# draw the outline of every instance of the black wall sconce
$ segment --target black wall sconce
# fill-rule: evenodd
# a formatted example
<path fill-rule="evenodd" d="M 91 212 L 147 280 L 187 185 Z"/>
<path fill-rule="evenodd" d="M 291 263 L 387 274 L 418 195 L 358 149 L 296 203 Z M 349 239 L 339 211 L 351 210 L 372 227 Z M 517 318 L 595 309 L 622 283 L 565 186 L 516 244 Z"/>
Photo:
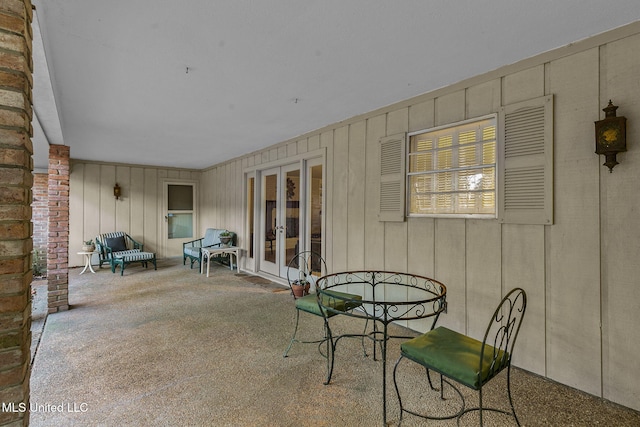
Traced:
<path fill-rule="evenodd" d="M 611 174 L 613 167 L 618 164 L 616 157 L 617 153 L 627 151 L 626 144 L 626 118 L 622 116 L 618 117 L 616 115 L 617 106 L 614 105 L 610 99 L 608 106 L 603 109 L 605 113 L 605 118 L 595 122 L 595 128 L 596 148 L 595 153 L 605 155 L 606 162 L 603 164 L 609 168 Z"/>
<path fill-rule="evenodd" d="M 121 194 L 121 187 L 116 183 L 113 189 L 113 193 L 116 200 L 117 200 L 120 198 Z"/>

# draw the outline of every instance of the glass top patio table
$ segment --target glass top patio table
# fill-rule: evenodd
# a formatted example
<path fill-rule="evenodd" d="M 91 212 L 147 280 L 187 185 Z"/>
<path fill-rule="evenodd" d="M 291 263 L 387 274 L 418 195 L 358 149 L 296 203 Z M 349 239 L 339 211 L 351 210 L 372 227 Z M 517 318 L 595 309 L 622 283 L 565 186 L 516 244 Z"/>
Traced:
<path fill-rule="evenodd" d="M 383 421 L 386 426 L 386 371 L 387 341 L 392 338 L 412 338 L 416 335 L 390 335 L 388 325 L 393 322 L 427 319 L 432 330 L 439 316 L 446 308 L 446 286 L 437 280 L 415 274 L 372 270 L 370 271 L 352 271 L 329 274 L 318 279 L 316 286 L 317 299 L 324 317 L 330 344 L 331 356 L 327 355 L 329 364 L 326 385 L 330 382 L 333 370 L 335 349 L 338 341 L 342 338 L 363 336 L 373 340 L 374 360 L 376 360 L 376 344 L 381 342 L 381 352 L 383 367 L 382 389 L 383 407 Z M 359 318 L 373 322 L 373 331 L 362 334 L 345 334 L 333 337 L 328 320 L 334 313 Z M 358 307 L 350 311 L 343 311 L 338 308 L 347 306 Z M 351 299 L 344 294 L 354 294 L 363 299 Z"/>

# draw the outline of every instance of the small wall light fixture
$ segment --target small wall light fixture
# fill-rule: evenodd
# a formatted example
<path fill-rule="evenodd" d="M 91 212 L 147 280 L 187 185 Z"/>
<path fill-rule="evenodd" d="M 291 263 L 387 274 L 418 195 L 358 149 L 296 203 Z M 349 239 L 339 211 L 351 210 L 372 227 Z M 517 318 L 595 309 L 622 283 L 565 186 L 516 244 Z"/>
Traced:
<path fill-rule="evenodd" d="M 611 174 L 613 167 L 618 164 L 616 157 L 617 153 L 627 151 L 626 144 L 626 118 L 622 116 L 618 117 L 616 115 L 617 106 L 614 105 L 610 99 L 608 106 L 603 109 L 605 113 L 605 118 L 595 122 L 595 130 L 596 148 L 595 153 L 605 155 L 606 162 L 603 164 L 609 168 Z"/>
<path fill-rule="evenodd" d="M 113 189 L 113 193 L 116 200 L 117 200 L 120 198 L 121 194 L 121 187 L 116 183 Z"/>

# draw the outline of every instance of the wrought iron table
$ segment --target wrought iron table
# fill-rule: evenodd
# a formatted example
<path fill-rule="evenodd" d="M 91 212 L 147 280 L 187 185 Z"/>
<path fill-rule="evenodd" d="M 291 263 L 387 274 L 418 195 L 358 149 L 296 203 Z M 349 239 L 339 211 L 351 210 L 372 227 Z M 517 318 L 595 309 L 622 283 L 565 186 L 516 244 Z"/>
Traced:
<path fill-rule="evenodd" d="M 367 337 L 373 341 L 373 356 L 376 361 L 376 344 L 381 343 L 382 371 L 383 422 L 386 426 L 387 420 L 386 398 L 387 354 L 387 342 L 393 338 L 414 338 L 416 335 L 390 335 L 388 327 L 390 323 L 400 321 L 413 321 L 421 319 L 432 319 L 429 328 L 433 329 L 439 316 L 446 308 L 446 286 L 440 282 L 427 277 L 406 273 L 379 271 L 352 271 L 331 274 L 321 277 L 316 284 L 316 292 L 319 305 L 323 314 L 330 344 L 328 359 L 329 367 L 325 384 L 329 384 L 332 376 L 337 342 L 344 337 Z M 352 303 L 333 291 L 362 295 L 358 303 L 362 305 L 353 311 L 336 313 L 373 322 L 373 331 L 362 334 L 345 334 L 334 337 L 329 326 L 329 314 L 335 313 L 335 307 Z"/>

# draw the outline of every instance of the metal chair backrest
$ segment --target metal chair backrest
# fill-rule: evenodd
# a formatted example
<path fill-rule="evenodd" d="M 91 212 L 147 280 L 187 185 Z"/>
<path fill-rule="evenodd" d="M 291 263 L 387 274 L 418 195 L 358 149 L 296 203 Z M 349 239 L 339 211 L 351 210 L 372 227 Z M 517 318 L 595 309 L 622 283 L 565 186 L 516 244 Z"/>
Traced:
<path fill-rule="evenodd" d="M 309 282 L 310 286 L 310 291 L 314 291 L 317 279 L 327 274 L 327 269 L 325 261 L 318 252 L 308 251 L 303 251 L 296 254 L 289 262 L 287 270 L 287 280 L 291 290 L 292 294 L 296 298 L 293 292 L 292 286 L 296 283 Z"/>
<path fill-rule="evenodd" d="M 484 379 L 479 379 L 479 383 L 484 383 L 490 379 L 502 370 L 510 365 L 514 347 L 526 309 L 527 298 L 524 290 L 520 288 L 514 288 L 501 301 L 490 320 L 485 333 L 480 354 L 480 366 L 478 372 L 482 372 L 482 364 L 486 357 L 490 357 L 491 363 L 488 377 Z M 484 354 L 491 351 L 491 354 Z"/>

